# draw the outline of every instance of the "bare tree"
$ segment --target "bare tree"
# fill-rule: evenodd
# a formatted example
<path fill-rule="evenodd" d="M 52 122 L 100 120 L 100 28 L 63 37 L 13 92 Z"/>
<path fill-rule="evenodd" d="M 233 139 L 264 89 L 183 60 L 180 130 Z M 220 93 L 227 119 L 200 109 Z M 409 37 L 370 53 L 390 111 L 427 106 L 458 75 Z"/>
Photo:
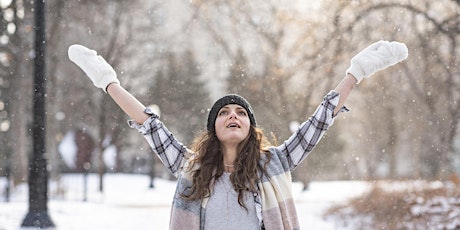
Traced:
<path fill-rule="evenodd" d="M 249 99 L 258 115 L 258 120 L 267 133 L 274 133 L 279 141 L 290 136 L 289 122 L 306 120 L 324 95 L 342 77 L 352 55 L 376 39 L 400 40 L 408 44 L 411 56 L 406 63 L 378 74 L 382 76 L 363 83 L 350 99 L 352 113 L 344 115 L 346 122 L 336 122 L 334 132 L 328 133 L 329 142 L 320 143 L 317 154 L 309 160 L 319 162 L 303 168 L 326 167 L 334 168 L 351 177 L 408 176 L 434 176 L 448 170 L 458 126 L 458 68 L 454 68 L 458 60 L 458 1 L 442 1 L 402 2 L 382 1 L 361 3 L 342 1 L 323 1 L 300 10 L 304 5 L 282 5 L 275 1 L 194 1 L 187 4 L 139 0 L 134 1 L 51 1 L 49 15 L 51 24 L 49 38 L 53 43 L 48 54 L 50 62 L 49 83 L 55 91 L 49 94 L 49 120 L 53 130 L 49 137 L 50 149 L 58 143 L 67 131 L 82 128 L 94 137 L 99 136 L 99 144 L 108 139 L 108 145 L 116 145 L 120 154 L 142 152 L 142 139 L 132 137 L 125 124 L 126 116 L 99 90 L 89 87 L 90 81 L 80 76 L 82 72 L 66 60 L 66 49 L 70 44 L 80 43 L 97 50 L 114 66 L 123 85 L 147 104 L 152 101 L 148 85 L 155 85 L 159 72 L 168 62 L 167 53 L 184 54 L 187 50 L 192 53 L 200 70 L 197 79 L 205 79 L 212 96 L 220 96 L 226 89 L 242 94 Z M 10 128 L 26 142 L 28 117 L 23 116 L 20 122 L 11 122 Z M 21 49 L 21 59 L 14 73 L 27 73 L 27 49 Z M 15 82 L 7 91 L 12 94 L 25 91 L 16 90 L 30 83 L 23 79 L 22 83 Z M 18 103 L 7 109 L 13 111 L 27 111 L 27 105 Z M 17 30 L 26 35 L 26 23 L 20 25 Z M 402 168 L 407 166 L 417 170 L 408 174 Z M 25 147 L 18 147 L 18 152 L 28 153 Z M 307 174 L 312 172 L 299 170 L 299 174 Z M 52 167 L 60 167 L 57 159 Z M 9 44 L 6 48 L 22 46 Z M 356 164 L 360 167 L 343 167 Z M 419 159 L 411 162 L 403 159 Z"/>
<path fill-rule="evenodd" d="M 6 116 L 2 118 L 2 123 L 4 127 L 2 141 L 2 149 L 8 152 L 13 164 L 12 169 L 11 167 L 14 183 L 23 182 L 27 176 L 27 156 L 31 152 L 30 145 L 30 134 L 31 108 L 32 104 L 31 100 L 32 84 L 32 68 L 33 32 L 32 28 L 34 14 L 30 11 L 34 6 L 29 2 L 15 1 L 11 1 L 10 5 L 2 9 L 3 22 L 8 30 L 2 32 L 6 39 L 0 47 L 3 58 L 1 64 L 1 79 L 3 88 L 2 97 L 2 101 L 5 106 L 1 113 Z"/>
<path fill-rule="evenodd" d="M 386 71 L 385 74 L 400 75 L 404 72 L 404 77 L 394 78 L 387 78 L 386 83 L 381 82 L 360 92 L 365 92 L 369 95 L 379 87 L 384 87 L 385 95 L 395 95 L 390 97 L 375 96 L 369 103 L 385 105 L 396 119 L 388 116 L 382 117 L 386 120 L 387 128 L 380 127 L 381 130 L 394 130 L 393 119 L 397 122 L 396 127 L 401 127 L 395 132 L 385 132 L 386 138 L 376 137 L 370 139 L 377 146 L 387 146 L 386 148 L 378 147 L 374 154 L 381 155 L 381 149 L 399 151 L 403 149 L 411 151 L 413 155 L 412 159 L 419 159 L 419 163 L 425 167 L 418 167 L 418 163 L 412 166 L 420 171 L 416 171 L 415 175 L 427 176 L 433 178 L 445 178 L 453 171 L 450 162 L 453 151 L 453 141 L 457 132 L 458 116 L 458 105 L 454 103 L 457 99 L 458 83 L 453 76 L 458 75 L 458 68 L 451 68 L 457 60 L 459 31 L 458 26 L 458 4 L 453 4 L 449 1 L 437 2 L 425 2 L 417 3 L 374 3 L 364 4 L 359 7 L 353 6 L 354 16 L 340 21 L 339 27 L 350 36 L 361 31 L 367 31 L 367 35 L 372 38 L 381 35 L 392 40 L 401 40 L 409 45 L 411 57 L 405 65 L 392 69 L 400 71 Z M 406 148 L 402 138 L 406 136 L 414 136 L 412 145 L 421 145 L 421 148 Z M 376 114 L 369 113 L 369 124 L 375 125 Z M 343 9 L 340 15 L 344 15 L 352 6 Z M 400 98 L 401 103 L 394 103 L 393 99 Z M 390 162 L 396 165 L 396 160 L 392 157 Z M 369 126 L 363 130 L 375 130 Z M 437 14 L 428 13 L 435 9 Z M 371 20 L 372 24 L 364 23 Z"/>

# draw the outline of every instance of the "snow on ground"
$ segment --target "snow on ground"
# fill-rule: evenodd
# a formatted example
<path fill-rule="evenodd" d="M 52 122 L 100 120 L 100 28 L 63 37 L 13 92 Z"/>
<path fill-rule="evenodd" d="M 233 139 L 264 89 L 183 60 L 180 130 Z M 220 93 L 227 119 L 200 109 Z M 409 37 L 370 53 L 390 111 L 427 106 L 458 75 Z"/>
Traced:
<path fill-rule="evenodd" d="M 149 229 L 168 229 L 170 207 L 176 182 L 159 179 L 155 179 L 155 188 L 148 188 L 149 182 L 148 176 L 127 174 L 106 174 L 104 178 L 104 194 L 98 193 L 98 186 L 99 180 L 97 175 L 92 174 L 88 175 L 88 184 L 87 201 L 83 203 L 84 193 L 84 177 L 80 174 L 63 175 L 59 182 L 51 182 L 49 188 L 50 198 L 49 196 L 48 211 L 58 230 L 75 230 L 79 229 L 98 230 L 104 230 L 108 229 L 115 230 L 134 229 L 138 230 Z M 293 186 L 301 229 L 316 229 L 325 230 L 340 229 L 330 220 L 326 221 L 322 217 L 325 210 L 333 204 L 343 202 L 352 197 L 360 195 L 368 188 L 367 182 L 353 181 L 332 181 L 328 182 L 312 182 L 308 191 L 301 191 L 302 185 L 295 182 Z M 0 230 L 18 230 L 28 210 L 28 189 L 26 184 L 18 186 L 11 192 L 10 202 L 5 202 L 4 194 L 5 178 L 0 178 Z"/>

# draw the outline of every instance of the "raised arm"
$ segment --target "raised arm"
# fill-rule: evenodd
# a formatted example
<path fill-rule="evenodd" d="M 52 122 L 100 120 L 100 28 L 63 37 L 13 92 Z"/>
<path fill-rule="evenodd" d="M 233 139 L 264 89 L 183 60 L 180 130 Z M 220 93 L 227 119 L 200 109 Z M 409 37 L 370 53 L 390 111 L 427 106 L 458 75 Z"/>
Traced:
<path fill-rule="evenodd" d="M 154 152 L 166 167 L 173 175 L 177 176 L 191 153 L 184 145 L 177 141 L 169 131 L 157 117 L 144 113 L 145 106 L 121 86 L 115 71 L 101 56 L 97 55 L 96 51 L 92 50 L 80 45 L 73 45 L 69 47 L 68 53 L 69 59 L 82 69 L 90 79 L 96 87 L 101 88 L 104 92 L 108 93 L 124 112 L 132 118 L 138 124 L 129 123 L 132 128 L 137 128 L 139 132 L 143 134 Z"/>
<path fill-rule="evenodd" d="M 342 80 L 336 87 L 334 90 L 335 91 L 340 95 L 338 104 L 335 108 L 334 111 L 334 115 L 336 115 L 340 110 L 344 104 L 349 94 L 350 94 L 357 82 L 356 78 L 352 75 L 350 74 L 346 74 L 346 75 Z"/>
<path fill-rule="evenodd" d="M 335 89 L 335 91 L 339 93 L 340 97 L 338 104 L 333 113 L 337 114 L 344 104 L 348 96 L 356 84 L 359 84 L 363 78 L 367 78 L 371 76 L 376 72 L 398 63 L 404 60 L 408 57 L 408 50 L 405 44 L 399 42 L 379 41 L 370 45 L 351 59 L 351 66 L 347 69 L 345 78 L 339 83 Z"/>
<path fill-rule="evenodd" d="M 142 125 L 146 119 L 150 116 L 144 113 L 145 106 L 121 86 L 116 74 L 112 67 L 101 56 L 97 55 L 96 51 L 92 50 L 80 45 L 73 45 L 69 47 L 68 53 L 69 59 L 82 69 L 91 80 L 95 86 L 102 89 L 111 96 L 121 109 L 137 123 Z"/>
<path fill-rule="evenodd" d="M 111 84 L 107 87 L 107 92 L 123 111 L 134 120 L 137 124 L 143 124 L 146 119 L 150 118 L 148 114 L 144 113 L 145 106 L 140 102 L 132 95 L 121 86 L 115 83 Z"/>
<path fill-rule="evenodd" d="M 275 148 L 280 157 L 288 157 L 289 166 L 291 171 L 301 163 L 308 155 L 321 139 L 324 134 L 332 124 L 335 116 L 343 106 L 348 96 L 354 87 L 364 78 L 369 77 L 378 71 L 384 69 L 401 61 L 405 60 L 408 56 L 408 51 L 406 46 L 402 43 L 397 42 L 379 41 L 369 46 L 352 58 L 350 67 L 346 72 L 345 76 L 332 92 L 325 96 L 322 102 L 311 117 L 299 126 L 298 130 L 287 140 L 281 145 Z"/>

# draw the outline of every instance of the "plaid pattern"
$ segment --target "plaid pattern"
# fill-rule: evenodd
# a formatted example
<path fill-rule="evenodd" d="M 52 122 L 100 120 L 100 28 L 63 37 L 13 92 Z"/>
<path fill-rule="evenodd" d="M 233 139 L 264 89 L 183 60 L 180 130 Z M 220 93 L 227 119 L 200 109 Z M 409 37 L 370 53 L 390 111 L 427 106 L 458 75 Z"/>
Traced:
<path fill-rule="evenodd" d="M 291 171 L 297 167 L 308 155 L 316 145 L 329 127 L 333 124 L 334 119 L 333 112 L 339 101 L 339 94 L 332 90 L 324 98 L 321 104 L 310 118 L 299 126 L 298 130 L 287 140 L 279 146 L 270 148 L 271 160 L 267 167 L 267 175 L 260 174 L 258 183 L 259 193 L 255 195 L 256 207 L 262 228 L 269 229 L 300 229 L 291 190 Z M 178 142 L 159 119 L 159 117 L 147 108 L 145 112 L 152 116 L 141 125 L 128 120 L 130 127 L 135 128 L 146 138 L 152 149 L 171 173 L 177 177 L 178 181 L 171 212 L 170 229 L 203 229 L 207 198 L 200 201 L 187 201 L 181 198 L 180 194 L 186 193 L 191 185 L 190 176 L 190 171 L 187 166 L 188 159 L 194 154 L 182 144 Z M 339 112 L 348 111 L 344 106 Z M 265 163 L 265 159 L 261 159 L 260 165 Z"/>
<path fill-rule="evenodd" d="M 323 101 L 312 116 L 306 121 L 300 125 L 296 132 L 287 140 L 281 145 L 277 147 L 277 151 L 281 152 L 282 154 L 286 155 L 290 170 L 294 169 L 304 160 L 317 144 L 326 131 L 333 123 L 334 119 L 333 112 L 339 100 L 339 94 L 334 91 L 332 91 L 324 97 Z M 339 112 L 345 112 L 349 110 L 343 106 Z"/>
<path fill-rule="evenodd" d="M 159 119 L 159 116 L 152 111 L 147 107 L 144 112 L 152 116 L 149 119 L 145 121 L 143 125 L 140 125 L 131 120 L 127 124 L 132 128 L 136 128 L 145 138 L 151 147 L 154 152 L 160 159 L 163 164 L 168 168 L 171 173 L 177 177 L 185 162 L 187 158 L 191 155 L 191 151 L 184 146 L 184 145 L 177 141 L 173 135 L 164 125 Z"/>

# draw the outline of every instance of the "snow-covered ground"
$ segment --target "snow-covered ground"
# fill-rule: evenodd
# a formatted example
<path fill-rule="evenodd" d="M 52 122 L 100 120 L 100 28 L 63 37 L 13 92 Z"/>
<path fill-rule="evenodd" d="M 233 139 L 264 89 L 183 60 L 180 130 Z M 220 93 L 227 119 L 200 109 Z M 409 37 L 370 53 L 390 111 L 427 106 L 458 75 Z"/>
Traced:
<path fill-rule="evenodd" d="M 63 176 L 59 182 L 51 181 L 49 188 L 50 196 L 48 205 L 49 213 L 58 230 L 86 229 L 91 230 L 104 230 L 108 229 L 115 230 L 134 229 L 138 230 L 149 229 L 168 229 L 170 206 L 176 182 L 159 179 L 155 179 L 155 189 L 148 188 L 149 179 L 146 175 L 107 174 L 104 178 L 104 194 L 98 193 L 98 175 L 89 175 L 88 184 L 87 201 L 83 203 L 84 193 L 84 176 L 75 174 Z M 322 219 L 323 212 L 332 205 L 345 201 L 349 198 L 362 194 L 368 187 L 367 182 L 353 181 L 332 181 L 328 182 L 312 182 L 308 191 L 301 192 L 302 184 L 293 183 L 298 213 L 302 229 L 315 229 L 324 230 L 341 229 L 332 221 Z M 28 207 L 28 189 L 26 184 L 16 187 L 11 193 L 10 202 L 5 202 L 4 196 L 5 178 L 0 178 L 0 230 L 14 230 L 19 229 L 23 219 L 27 213 Z"/>

